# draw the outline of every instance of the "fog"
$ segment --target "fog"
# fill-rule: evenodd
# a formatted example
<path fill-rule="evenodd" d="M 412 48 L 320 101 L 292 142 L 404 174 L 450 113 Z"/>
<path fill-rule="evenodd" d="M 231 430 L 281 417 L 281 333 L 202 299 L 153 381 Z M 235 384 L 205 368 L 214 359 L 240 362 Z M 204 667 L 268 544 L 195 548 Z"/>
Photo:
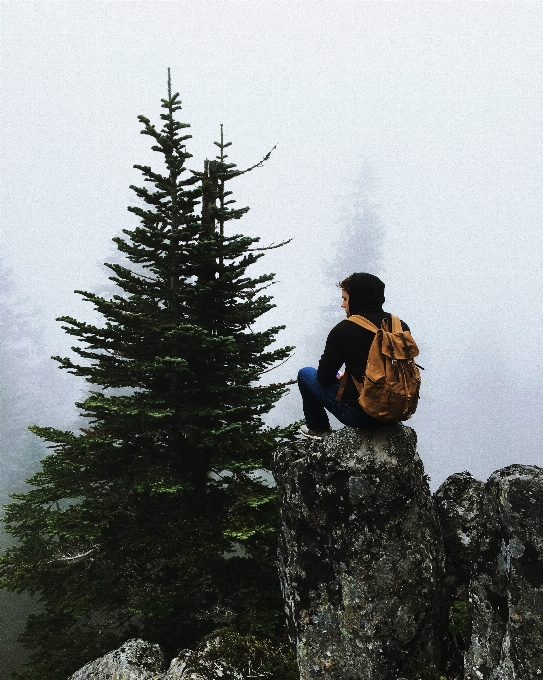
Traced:
<path fill-rule="evenodd" d="M 183 120 L 192 124 L 190 168 L 201 169 L 205 158 L 214 156 L 221 122 L 230 141 L 230 159 L 242 167 L 252 164 L 278 145 L 266 165 L 245 176 L 233 187 L 238 204 L 252 207 L 235 229 L 261 237 L 264 244 L 293 237 L 292 243 L 260 260 L 258 271 L 276 271 L 275 308 L 263 321 L 287 325 L 280 342 L 297 346 L 295 356 L 275 373 L 278 379 L 294 378 L 299 367 L 317 362 L 326 337 L 321 311 L 337 297 L 337 319 L 343 318 L 336 281 L 360 268 L 379 273 L 386 283 L 386 308 L 408 322 L 421 350 L 420 363 L 425 367 L 420 408 L 410 423 L 418 433 L 420 453 L 434 488 L 453 472 L 467 469 L 483 480 L 497 468 L 516 462 L 543 466 L 542 361 L 542 120 L 543 6 L 533 2 L 414 2 L 220 1 L 14 2 L 2 1 L 2 253 L 18 291 L 29 300 L 43 327 L 43 353 L 66 355 L 72 343 L 54 320 L 57 316 L 93 317 L 73 290 L 97 290 L 106 282 L 102 262 L 112 258 L 112 237 L 137 221 L 125 208 L 134 201 L 128 185 L 142 181 L 132 165 L 153 162 L 149 139 L 139 134 L 138 113 L 158 121 L 169 66 L 183 103 Z M 346 241 L 345 220 L 362 185 L 381 226 L 374 267 Z M 301 418 L 301 402 L 294 389 L 271 414 L 270 422 L 289 422 Z M 75 385 L 64 393 L 71 404 L 81 384 Z"/>

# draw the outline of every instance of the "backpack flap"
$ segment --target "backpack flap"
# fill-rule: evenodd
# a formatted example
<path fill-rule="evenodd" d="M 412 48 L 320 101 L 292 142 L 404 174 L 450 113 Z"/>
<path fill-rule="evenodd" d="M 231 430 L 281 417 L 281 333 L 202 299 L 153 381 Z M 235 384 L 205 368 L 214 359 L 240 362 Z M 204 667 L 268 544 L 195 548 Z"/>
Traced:
<path fill-rule="evenodd" d="M 383 335 L 381 343 L 381 352 L 393 359 L 409 360 L 419 355 L 419 351 L 417 346 L 409 331 L 402 331 L 398 333 L 391 333 L 384 331 L 380 331 Z"/>
<path fill-rule="evenodd" d="M 419 396 L 420 375 L 414 359 L 420 353 L 417 346 L 409 331 L 402 331 L 399 318 L 392 316 L 392 332 L 389 332 L 387 327 L 380 329 L 363 317 L 356 315 L 348 318 L 352 321 L 376 334 L 369 353 L 365 374 L 361 384 L 353 378 L 359 394 L 359 405 L 370 415 L 378 419 L 391 422 L 406 420 L 415 412 Z"/>

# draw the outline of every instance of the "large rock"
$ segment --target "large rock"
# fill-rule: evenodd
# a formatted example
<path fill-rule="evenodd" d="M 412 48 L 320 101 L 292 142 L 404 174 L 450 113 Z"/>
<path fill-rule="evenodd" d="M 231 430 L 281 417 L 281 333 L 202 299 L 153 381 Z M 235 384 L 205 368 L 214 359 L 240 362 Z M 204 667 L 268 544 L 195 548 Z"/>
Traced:
<path fill-rule="evenodd" d="M 222 661 L 208 658 L 205 651 L 195 650 L 187 650 L 180 653 L 171 663 L 168 673 L 164 676 L 164 680 L 244 680 L 244 676 L 238 671 Z"/>
<path fill-rule="evenodd" d="M 134 639 L 128 641 L 116 650 L 86 665 L 74 674 L 69 680 L 243 680 L 245 676 L 218 657 L 212 641 L 207 643 L 197 650 L 183 650 L 171 663 L 167 671 L 163 672 L 164 660 L 159 647 L 139 639 Z"/>
<path fill-rule="evenodd" d="M 493 474 L 487 482 L 486 489 L 489 510 L 482 535 L 481 550 L 472 577 L 469 594 L 472 611 L 472 636 L 465 663 L 465 680 L 530 680 L 543 678 L 543 469 L 530 466 L 513 465 Z"/>
<path fill-rule="evenodd" d="M 416 451 L 416 435 L 411 429 L 397 423 L 371 431 L 345 428 L 327 437 L 321 442 L 297 442 L 280 447 L 276 454 L 274 474 L 279 491 L 282 525 L 279 553 L 281 578 L 286 610 L 303 680 L 389 680 L 397 678 L 419 678 L 421 670 L 439 667 L 444 614 L 442 586 L 444 561 L 443 546 L 433 503 L 420 459 Z"/>
<path fill-rule="evenodd" d="M 486 497 L 484 491 L 484 483 L 476 479 L 468 472 L 461 472 L 450 476 L 440 487 L 434 496 L 439 517 L 442 525 L 446 555 L 446 580 L 450 599 L 468 600 L 468 589 L 473 569 L 473 564 L 478 560 L 481 548 L 481 539 L 486 513 Z"/>
<path fill-rule="evenodd" d="M 469 645 L 471 636 L 470 615 L 468 606 L 469 590 L 473 572 L 473 567 L 479 558 L 482 545 L 483 530 L 489 515 L 483 481 L 476 480 L 468 471 L 451 475 L 440 487 L 434 496 L 436 507 L 442 526 L 446 556 L 445 583 L 449 617 L 449 633 L 444 662 L 448 677 L 460 680 L 464 676 L 464 653 Z"/>
<path fill-rule="evenodd" d="M 139 639 L 134 639 L 128 641 L 116 650 L 86 665 L 71 676 L 69 680 L 163 680 L 164 676 L 161 670 L 163 663 L 163 657 L 158 645 L 154 645 Z"/>
<path fill-rule="evenodd" d="M 543 678 L 543 469 L 531 466 L 513 465 L 493 473 L 485 486 L 467 473 L 450 476 L 435 495 L 438 510 L 443 526 L 447 554 L 449 598 L 467 600 L 470 623 L 464 662 L 464 680 L 530 680 Z"/>
<path fill-rule="evenodd" d="M 543 468 L 514 465 L 494 473 L 485 485 L 466 472 L 449 476 L 432 499 L 415 446 L 415 432 L 401 425 L 389 425 L 372 432 L 345 428 L 320 442 L 295 442 L 277 449 L 274 475 L 277 481 L 281 510 L 280 570 L 286 610 L 303 680 L 414 680 L 432 676 L 432 669 L 446 670 L 446 677 L 468 680 L 543 680 Z M 165 672 L 159 647 L 134 639 L 75 673 L 70 680 L 240 680 L 248 674 L 224 661 L 222 635 L 204 640 L 197 650 L 181 652 Z M 455 645 L 440 659 L 445 644 L 449 613 L 454 615 L 450 628 Z"/>

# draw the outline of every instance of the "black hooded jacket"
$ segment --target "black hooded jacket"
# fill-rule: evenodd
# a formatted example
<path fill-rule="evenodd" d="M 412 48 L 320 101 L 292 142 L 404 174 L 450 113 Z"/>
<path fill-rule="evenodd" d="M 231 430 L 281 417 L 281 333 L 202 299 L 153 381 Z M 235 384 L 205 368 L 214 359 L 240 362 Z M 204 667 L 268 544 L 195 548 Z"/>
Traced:
<path fill-rule="evenodd" d="M 370 347 L 374 338 L 374 333 L 344 319 L 331 330 L 328 336 L 324 352 L 320 360 L 317 373 L 317 380 L 326 386 L 337 381 L 336 374 L 344 364 L 348 373 L 361 382 L 366 366 Z M 354 273 L 349 288 L 349 315 L 362 315 L 380 329 L 383 319 L 386 319 L 391 327 L 391 314 L 383 311 L 382 307 L 385 300 L 384 292 L 385 284 L 376 276 L 366 273 Z M 358 408 L 358 394 L 354 382 L 349 379 L 344 390 L 341 401 Z M 408 331 L 409 327 L 402 321 L 402 329 Z"/>

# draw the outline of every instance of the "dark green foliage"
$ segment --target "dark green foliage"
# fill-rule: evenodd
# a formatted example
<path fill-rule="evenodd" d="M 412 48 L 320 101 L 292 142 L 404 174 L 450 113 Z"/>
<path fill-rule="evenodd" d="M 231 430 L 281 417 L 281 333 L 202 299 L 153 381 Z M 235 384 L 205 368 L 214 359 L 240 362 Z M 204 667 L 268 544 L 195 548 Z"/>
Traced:
<path fill-rule="evenodd" d="M 227 664 L 245 677 L 261 677 L 273 680 L 296 680 L 300 678 L 294 654 L 291 648 L 276 640 L 259 638 L 250 634 L 242 635 L 233 628 L 227 627 L 219 630 L 206 637 L 200 647 L 202 659 L 208 661 L 217 660 Z"/>
<path fill-rule="evenodd" d="M 449 620 L 449 630 L 457 639 L 459 635 L 462 641 L 469 640 L 469 633 L 470 623 L 467 602 L 463 601 L 454 601 L 450 607 Z"/>
<path fill-rule="evenodd" d="M 281 632 L 281 604 L 275 562 L 277 518 L 274 493 L 258 476 L 258 470 L 269 468 L 274 446 L 288 431 L 264 428 L 262 418 L 285 391 L 284 385 L 256 386 L 263 371 L 289 356 L 290 348 L 270 349 L 280 327 L 254 332 L 253 323 L 273 306 L 270 297 L 261 293 L 273 279 L 273 274 L 252 278 L 245 271 L 263 254 L 253 247 L 257 239 L 229 233 L 225 226 L 249 210 L 233 208 L 224 184 L 242 173 L 226 161 L 221 131 L 220 155 L 200 173 L 187 172 L 186 125 L 175 120 L 181 103 L 169 86 L 168 98 L 161 101 L 163 127 L 159 130 L 141 115 L 142 133 L 151 137 L 165 168 L 162 173 L 140 165 L 146 187 L 132 187 L 140 201 L 129 209 L 141 222 L 115 241 L 128 262 L 109 266 L 119 293 L 108 298 L 80 291 L 104 319 L 100 326 L 62 317 L 66 332 L 77 338 L 80 361 L 56 357 L 64 369 L 87 380 L 94 389 L 79 407 L 91 423 L 80 435 L 37 426 L 32 431 L 50 443 L 54 451 L 43 460 L 42 470 L 31 479 L 32 491 L 17 495 L 6 511 L 7 528 L 21 542 L 0 561 L 0 583 L 9 590 L 39 592 L 44 612 L 29 620 L 24 639 L 34 651 L 33 662 L 21 679 L 61 680 L 82 665 L 136 635 L 161 644 L 168 658 L 228 622 L 241 632 L 272 636 Z"/>
<path fill-rule="evenodd" d="M 58 408 L 48 407 L 47 402 L 54 404 L 62 389 L 56 367 L 45 357 L 40 330 L 36 318 L 38 314 L 29 301 L 19 294 L 12 275 L 5 267 L 0 254 L 0 507 L 9 501 L 9 493 L 25 489 L 24 480 L 39 468 L 39 461 L 47 452 L 45 445 L 28 430 L 28 424 L 42 418 L 56 417 L 66 419 L 66 414 Z M 17 641 L 27 615 L 36 608 L 30 596 L 0 591 L 0 680 L 5 680 L 11 671 L 21 666 L 28 654 Z M 0 554 L 16 542 L 4 532 L 4 526 L 0 523 Z"/>

